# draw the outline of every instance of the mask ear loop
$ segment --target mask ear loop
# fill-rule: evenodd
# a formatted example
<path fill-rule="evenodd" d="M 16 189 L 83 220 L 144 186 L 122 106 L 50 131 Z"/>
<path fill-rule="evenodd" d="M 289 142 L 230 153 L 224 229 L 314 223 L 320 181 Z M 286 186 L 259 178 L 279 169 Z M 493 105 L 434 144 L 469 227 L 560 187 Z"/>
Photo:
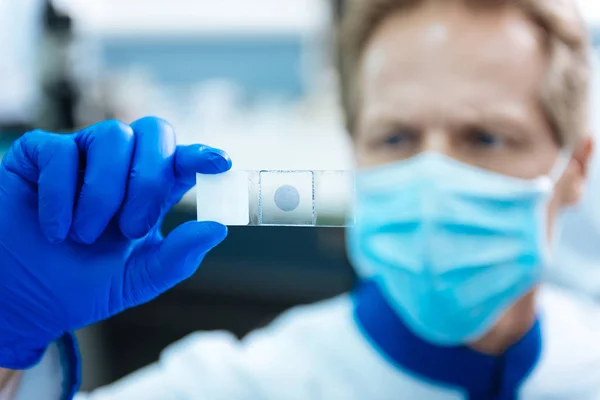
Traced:
<path fill-rule="evenodd" d="M 574 151 L 570 148 L 564 148 L 559 151 L 557 159 L 548 176 L 555 185 L 560 179 L 565 172 L 571 160 Z"/>
<path fill-rule="evenodd" d="M 562 229 L 563 212 L 559 211 L 552 226 L 552 236 L 547 240 L 543 241 L 542 245 L 543 250 L 544 266 L 542 270 L 542 281 L 548 281 L 548 269 L 552 264 L 556 252 L 561 239 Z M 556 185 L 565 172 L 571 160 L 574 151 L 570 148 L 562 148 L 559 153 L 556 161 L 548 176 L 553 185 Z M 542 230 L 545 234 L 548 228 L 547 214 L 547 207 L 542 207 L 541 212 L 543 213 L 542 220 L 547 222 L 543 226 Z"/>
<path fill-rule="evenodd" d="M 553 191 L 555 186 L 562 176 L 566 170 L 570 162 L 573 152 L 570 148 L 565 148 L 560 150 L 557 158 L 553 166 L 548 174 L 539 176 L 535 180 L 538 189 L 545 191 L 549 194 Z"/>

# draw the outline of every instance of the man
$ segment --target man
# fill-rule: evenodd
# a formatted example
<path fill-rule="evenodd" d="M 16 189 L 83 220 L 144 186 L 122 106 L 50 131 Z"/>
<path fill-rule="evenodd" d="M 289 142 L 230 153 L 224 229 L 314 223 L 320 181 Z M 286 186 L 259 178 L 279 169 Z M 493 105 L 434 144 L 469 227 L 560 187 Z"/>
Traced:
<path fill-rule="evenodd" d="M 596 399 L 600 397 L 600 311 L 586 300 L 539 282 L 551 252 L 557 213 L 579 199 L 592 146 L 587 131 L 589 75 L 586 32 L 573 4 L 565 0 L 356 0 L 348 4 L 341 39 L 343 101 L 360 171 L 357 176 L 357 226 L 347 234 L 351 260 L 365 280 L 351 295 L 288 312 L 271 325 L 239 342 L 224 333 L 196 333 L 165 351 L 160 361 L 113 385 L 77 399 L 550 399 Z M 0 177 L 2 220 L 0 231 L 0 355 L 6 392 L 12 387 L 15 399 L 59 399 L 76 391 L 76 352 L 69 332 L 149 300 L 192 274 L 205 253 L 225 237 L 226 228 L 211 222 L 185 223 L 163 240 L 156 231 L 164 212 L 193 184 L 194 173 L 220 173 L 230 168 L 230 161 L 222 151 L 200 146 L 176 146 L 172 129 L 163 121 L 147 117 L 128 126 L 114 122 L 101 123 L 68 137 L 36 132 L 25 135 L 4 159 Z"/>

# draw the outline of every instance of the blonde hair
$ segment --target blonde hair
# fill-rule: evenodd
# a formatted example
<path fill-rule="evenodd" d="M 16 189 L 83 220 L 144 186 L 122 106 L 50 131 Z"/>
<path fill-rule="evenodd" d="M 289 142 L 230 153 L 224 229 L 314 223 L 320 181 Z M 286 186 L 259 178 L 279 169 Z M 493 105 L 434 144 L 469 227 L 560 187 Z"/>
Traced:
<path fill-rule="evenodd" d="M 463 0 L 479 6 L 483 5 L 496 6 L 510 2 L 521 8 L 543 32 L 549 61 L 549 66 L 540 95 L 543 110 L 559 142 L 564 145 L 576 145 L 589 134 L 589 95 L 591 74 L 588 33 L 574 0 Z M 355 120 L 358 112 L 359 94 L 357 89 L 358 75 L 364 51 L 371 36 L 384 19 L 396 11 L 407 10 L 429 0 L 347 0 L 338 34 L 338 64 L 341 81 L 342 105 L 345 113 L 347 130 L 353 135 L 355 128 Z"/>

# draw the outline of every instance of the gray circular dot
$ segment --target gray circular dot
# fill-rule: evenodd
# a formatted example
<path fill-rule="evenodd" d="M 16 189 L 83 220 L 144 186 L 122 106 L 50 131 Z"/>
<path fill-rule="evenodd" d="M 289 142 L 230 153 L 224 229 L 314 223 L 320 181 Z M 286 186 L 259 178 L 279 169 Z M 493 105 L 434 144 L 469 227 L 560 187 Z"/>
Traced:
<path fill-rule="evenodd" d="M 277 207 L 283 211 L 287 212 L 295 210 L 298 206 L 300 202 L 300 196 L 298 190 L 294 187 L 290 185 L 284 185 L 279 187 L 276 191 L 274 195 L 274 200 Z"/>

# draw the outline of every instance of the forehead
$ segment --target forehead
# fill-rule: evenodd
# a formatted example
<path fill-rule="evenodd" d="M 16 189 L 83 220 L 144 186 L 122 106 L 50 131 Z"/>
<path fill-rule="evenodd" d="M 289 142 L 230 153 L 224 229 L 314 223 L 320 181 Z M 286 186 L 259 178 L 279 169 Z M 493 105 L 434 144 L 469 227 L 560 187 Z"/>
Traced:
<path fill-rule="evenodd" d="M 448 107 L 454 102 L 463 106 L 463 111 L 467 112 L 472 108 L 497 107 L 504 101 L 506 107 L 511 103 L 526 102 L 537 103 L 547 62 L 539 30 L 516 6 L 499 6 L 474 9 L 460 1 L 449 1 L 443 2 L 429 2 L 410 10 L 395 12 L 382 21 L 367 43 L 361 65 L 360 83 L 363 108 L 379 103 L 381 109 L 393 102 L 394 112 L 402 111 L 410 112 L 412 105 L 416 112 L 423 107 L 422 100 Z M 397 105 L 401 101 L 403 110 L 398 110 Z M 514 110 L 505 112 L 518 112 L 518 106 Z"/>

